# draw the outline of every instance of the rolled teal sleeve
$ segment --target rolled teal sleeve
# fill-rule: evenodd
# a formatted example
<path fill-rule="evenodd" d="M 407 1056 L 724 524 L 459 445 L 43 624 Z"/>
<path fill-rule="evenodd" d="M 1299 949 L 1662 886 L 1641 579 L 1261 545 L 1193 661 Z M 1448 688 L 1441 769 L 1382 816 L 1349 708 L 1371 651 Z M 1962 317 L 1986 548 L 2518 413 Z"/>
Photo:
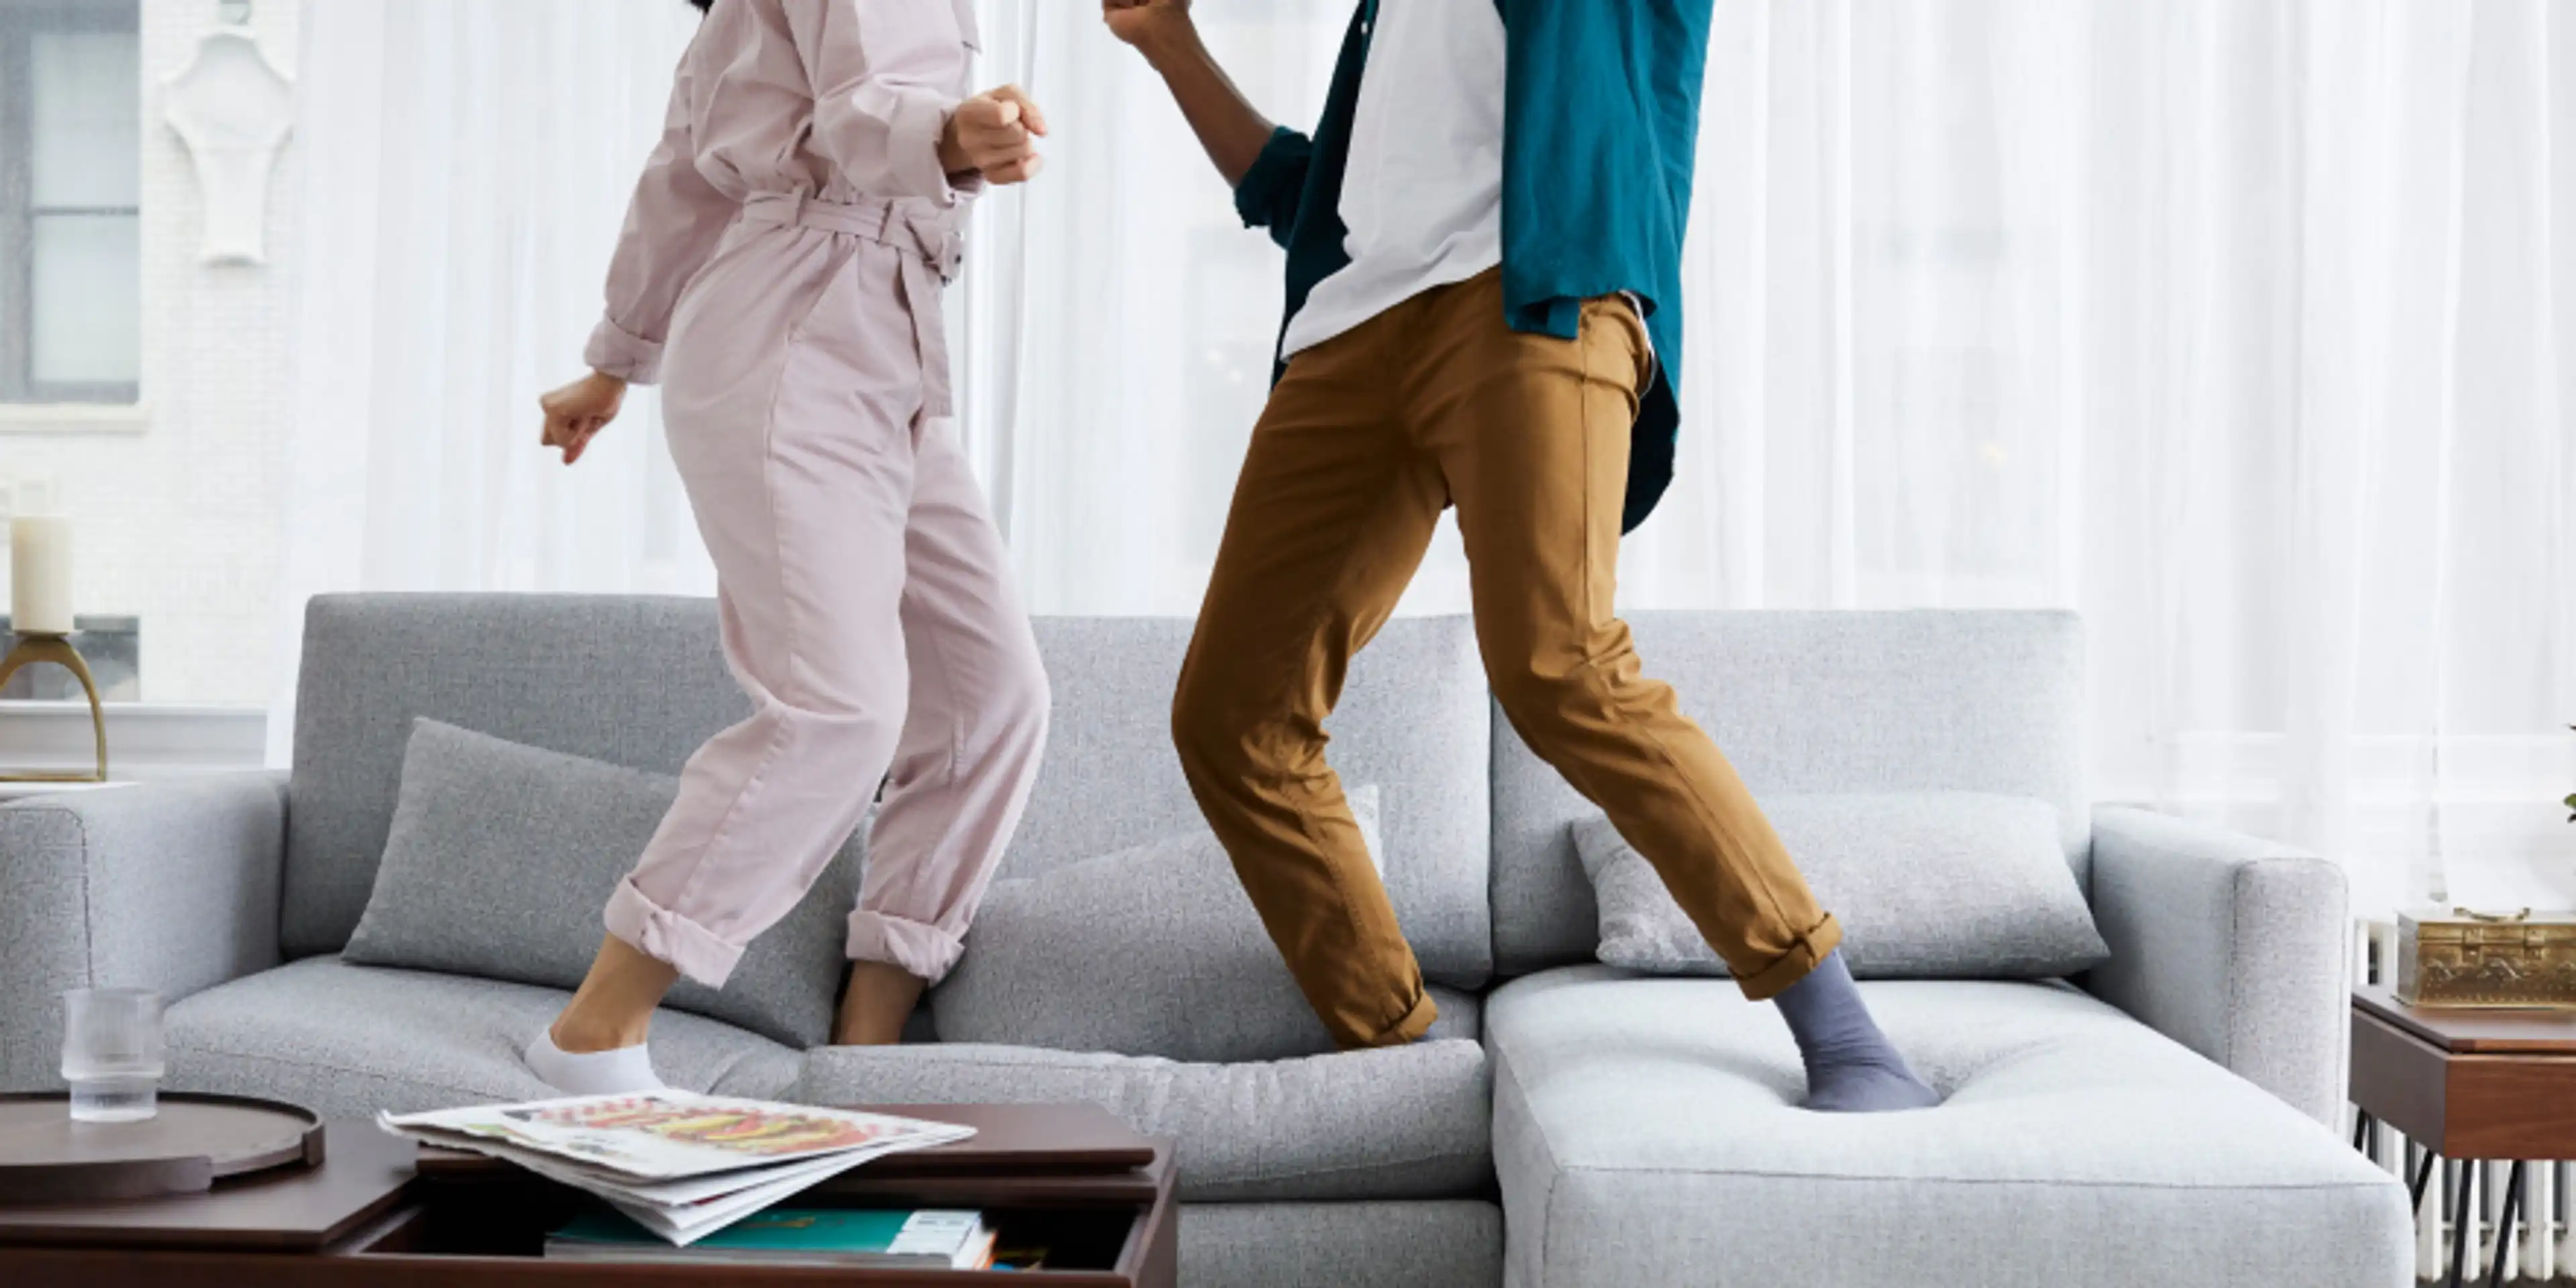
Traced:
<path fill-rule="evenodd" d="M 1285 127 L 1279 127 L 1234 190 L 1235 207 L 1247 228 L 1268 228 L 1273 241 L 1286 249 L 1296 223 L 1314 148 L 1310 136 Z"/>

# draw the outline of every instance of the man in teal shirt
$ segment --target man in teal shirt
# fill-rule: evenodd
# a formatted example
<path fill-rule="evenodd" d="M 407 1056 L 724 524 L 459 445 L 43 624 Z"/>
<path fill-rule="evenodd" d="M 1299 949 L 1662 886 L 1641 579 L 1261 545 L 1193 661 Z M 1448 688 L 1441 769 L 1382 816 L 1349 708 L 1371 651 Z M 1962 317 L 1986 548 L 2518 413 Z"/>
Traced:
<path fill-rule="evenodd" d="M 1646 679 L 1612 603 L 1618 539 L 1646 516 L 1669 481 L 1678 415 L 1668 357 L 1680 353 L 1679 271 L 1711 0 L 1362 0 L 1313 136 L 1271 125 L 1242 97 L 1199 42 L 1187 0 L 1103 0 L 1105 21 L 1163 75 L 1251 226 L 1266 227 L 1288 253 L 1287 306 L 1271 397 L 1252 438 L 1176 699 L 1172 724 L 1184 774 L 1308 1001 L 1345 1048 L 1418 1039 L 1437 1013 L 1324 752 L 1323 728 L 1350 661 L 1390 615 L 1446 507 L 1458 507 L 1480 649 L 1497 699 L 1527 744 L 1600 808 L 1651 864 L 1750 998 L 1777 999 L 1806 1059 L 1810 1108 L 1841 1111 L 1909 1110 L 1938 1102 L 1871 1020 L 1838 950 L 1840 934 L 1728 762 L 1662 684 Z"/>

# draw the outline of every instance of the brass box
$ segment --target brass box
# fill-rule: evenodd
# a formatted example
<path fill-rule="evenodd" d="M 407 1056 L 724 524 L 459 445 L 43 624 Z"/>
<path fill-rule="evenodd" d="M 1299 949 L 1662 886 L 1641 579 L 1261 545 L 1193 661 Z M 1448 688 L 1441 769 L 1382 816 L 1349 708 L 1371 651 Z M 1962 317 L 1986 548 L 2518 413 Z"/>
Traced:
<path fill-rule="evenodd" d="M 2464 1007 L 2576 1009 L 2576 913 L 2478 914 L 2465 909 L 2400 912 L 2396 994 L 2402 1003 L 2432 1007 Z"/>

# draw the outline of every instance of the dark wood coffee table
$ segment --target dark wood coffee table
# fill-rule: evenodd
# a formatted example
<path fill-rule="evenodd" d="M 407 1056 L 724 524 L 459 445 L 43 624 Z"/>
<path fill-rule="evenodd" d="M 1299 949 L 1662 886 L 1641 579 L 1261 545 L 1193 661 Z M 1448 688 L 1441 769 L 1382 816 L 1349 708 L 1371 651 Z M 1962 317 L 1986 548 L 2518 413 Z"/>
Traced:
<path fill-rule="evenodd" d="M 0 1283 L 13 1287 L 160 1288 L 239 1285 L 284 1288 L 503 1288 L 641 1284 L 769 1286 L 831 1283 L 866 1288 L 921 1288 L 1028 1280 L 1065 1288 L 1177 1288 L 1177 1215 L 1173 1142 L 1138 1136 L 1104 1111 L 1089 1105 L 865 1106 L 877 1111 L 974 1125 L 979 1134 L 966 1142 L 878 1160 L 823 1183 L 798 1198 L 817 1205 L 978 1207 L 1000 1226 L 1004 1245 L 1037 1243 L 1051 1250 L 1046 1270 L 1014 1272 L 851 1270 L 814 1267 L 666 1266 L 548 1261 L 541 1254 L 544 1236 L 587 1200 L 580 1194 L 479 1156 L 420 1149 L 361 1121 L 329 1124 L 326 1161 L 320 1168 L 220 1182 L 206 1194 L 155 1200 L 0 1207 Z"/>
<path fill-rule="evenodd" d="M 2520 1212 L 2526 1162 L 2576 1159 L 2576 1012 L 2417 1008 L 2404 1005 L 2383 987 L 2363 987 L 2353 993 L 2351 1099 L 2360 1110 L 2355 1142 L 2364 1141 L 2373 1122 L 2387 1122 L 2427 1151 L 2412 1179 L 2412 1197 L 2420 1208 L 2435 1155 L 2457 1162 L 2512 1161 L 2498 1228 L 2509 1239 Z M 2468 1237 L 2455 1237 L 2449 1284 L 2461 1284 Z M 2454 1230 L 2468 1231 L 2468 1185 L 2457 1192 Z M 2489 1282 L 2501 1285 L 2503 1257 L 2499 1256 Z"/>

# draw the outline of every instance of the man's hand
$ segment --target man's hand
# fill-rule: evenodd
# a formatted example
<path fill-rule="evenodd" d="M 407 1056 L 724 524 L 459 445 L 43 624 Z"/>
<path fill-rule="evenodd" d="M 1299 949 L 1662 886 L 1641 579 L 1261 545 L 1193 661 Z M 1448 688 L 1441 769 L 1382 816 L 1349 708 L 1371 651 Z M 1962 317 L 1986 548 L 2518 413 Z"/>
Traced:
<path fill-rule="evenodd" d="M 628 382 L 597 371 L 540 397 L 544 420 L 541 442 L 548 449 L 561 449 L 564 464 L 569 465 L 578 460 L 593 437 L 616 417 Z"/>
<path fill-rule="evenodd" d="M 1004 85 L 963 101 L 951 116 L 942 133 L 939 148 L 942 164 L 950 174 L 979 172 L 989 184 L 1013 184 L 1024 182 L 1038 172 L 1044 160 L 1035 152 L 1033 138 L 1047 135 L 1045 120 L 1037 105 L 1015 86 Z"/>
<path fill-rule="evenodd" d="M 1269 143 L 1274 129 L 1237 89 L 1203 44 L 1191 15 L 1191 0 L 1102 0 L 1104 23 L 1116 38 L 1134 47 L 1165 80 L 1184 115 L 1229 187 L 1240 183 Z"/>
<path fill-rule="evenodd" d="M 1103 0 L 1103 17 L 1111 33 L 1125 43 L 1142 48 L 1167 35 L 1181 33 L 1191 27 L 1190 0 Z"/>

